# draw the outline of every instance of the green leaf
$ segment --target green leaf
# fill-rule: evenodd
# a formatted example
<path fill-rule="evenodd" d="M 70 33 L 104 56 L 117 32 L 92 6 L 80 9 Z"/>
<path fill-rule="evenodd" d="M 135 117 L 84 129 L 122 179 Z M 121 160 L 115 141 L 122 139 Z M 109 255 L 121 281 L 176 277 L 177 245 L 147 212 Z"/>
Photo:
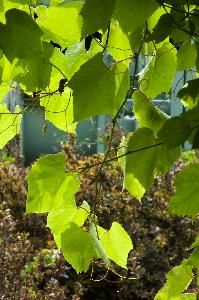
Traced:
<path fill-rule="evenodd" d="M 50 6 L 56 6 L 61 3 L 62 3 L 62 0 L 50 0 Z"/>
<path fill-rule="evenodd" d="M 193 218 L 197 218 L 196 217 L 199 212 L 199 188 L 198 184 L 199 176 L 199 165 L 197 164 L 191 166 L 187 169 L 181 172 L 177 177 L 175 181 L 176 188 L 176 192 L 171 198 L 170 204 L 170 208 L 171 212 L 177 215 L 184 216 L 189 216 Z"/>
<path fill-rule="evenodd" d="M 59 249 L 61 246 L 61 234 L 68 228 L 70 228 L 70 222 L 74 223 L 79 226 L 79 227 L 83 225 L 88 216 L 90 212 L 90 208 L 87 202 L 85 200 L 82 205 L 78 208 L 76 206 L 74 202 L 67 202 L 65 208 L 57 209 L 50 212 L 49 213 L 47 219 L 47 226 L 50 228 L 55 240 L 58 247 Z"/>
<path fill-rule="evenodd" d="M 165 40 L 171 33 L 174 26 L 174 25 L 171 20 L 169 13 L 166 13 L 161 16 L 156 25 L 153 29 L 153 30 L 152 34 L 149 35 L 148 40 L 154 40 L 156 44 L 157 44 Z"/>
<path fill-rule="evenodd" d="M 192 244 L 190 248 L 191 249 L 192 249 L 199 246 L 199 235 L 198 235 L 195 240 Z"/>
<path fill-rule="evenodd" d="M 188 259 L 188 264 L 192 266 L 193 267 L 198 269 L 199 267 L 199 247 L 195 245 L 194 244 L 195 249 L 194 250 L 191 254 Z"/>
<path fill-rule="evenodd" d="M 77 72 L 82 64 L 86 62 L 89 58 L 89 56 L 85 49 L 85 41 L 82 41 L 82 42 L 74 44 L 67 48 L 67 50 L 65 54 L 66 62 L 66 70 L 67 78 L 70 80 L 73 75 Z"/>
<path fill-rule="evenodd" d="M 10 77 L 11 79 L 24 85 L 26 89 L 27 92 L 32 92 L 40 90 L 44 90 L 50 83 L 50 79 L 51 75 L 52 67 L 49 60 L 53 53 L 53 48 L 49 43 L 45 42 L 43 42 L 43 54 L 42 56 L 35 59 L 23 60 L 25 59 L 15 59 L 11 67 L 11 73 Z"/>
<path fill-rule="evenodd" d="M 66 75 L 67 61 L 66 57 L 59 49 L 55 48 L 53 52 L 53 54 L 50 58 L 50 63 L 52 67 L 52 69 L 50 79 L 50 84 L 48 85 L 49 91 L 49 92 L 53 92 L 59 89 L 60 81 L 60 80 L 64 79 L 66 83 L 68 79 Z"/>
<path fill-rule="evenodd" d="M 17 134 L 18 134 L 20 130 L 21 116 L 22 116 L 20 110 L 16 110 L 15 113 L 16 114 L 12 114 L 4 105 L 0 104 L 0 148 L 1 149 Z"/>
<path fill-rule="evenodd" d="M 154 300 L 173 300 L 190 299 L 186 297 L 187 296 L 181 295 L 183 291 L 187 289 L 192 280 L 193 275 L 192 272 L 192 268 L 191 266 L 187 264 L 187 260 L 184 260 L 181 265 L 174 267 L 167 275 L 167 281 L 165 285 L 160 290 L 156 296 Z"/>
<path fill-rule="evenodd" d="M 114 65 L 110 68 L 106 68 L 106 67 L 103 61 L 103 53 L 98 53 L 91 59 L 80 67 L 79 71 L 73 76 L 69 83 L 69 87 L 73 88 L 74 110 L 74 121 L 86 119 L 94 115 L 101 114 L 109 114 L 113 116 L 115 115 L 123 102 L 129 87 L 129 71 L 126 65 L 119 63 Z"/>
<path fill-rule="evenodd" d="M 79 70 L 80 66 L 84 63 L 90 58 L 92 57 L 91 51 L 93 50 L 92 45 L 91 46 L 90 50 L 86 53 L 85 46 L 85 41 L 81 41 L 83 42 L 73 44 L 73 45 L 69 46 L 64 54 L 58 49 L 55 48 L 52 56 L 50 60 L 50 61 L 53 66 L 51 76 L 51 80 L 49 88 L 52 91 L 58 89 L 60 80 L 66 78 L 70 80 L 73 75 Z M 101 52 L 101 47 L 100 50 Z"/>
<path fill-rule="evenodd" d="M 61 248 L 65 258 L 75 269 L 78 273 L 87 271 L 92 260 L 104 257 L 103 250 L 99 244 L 96 238 L 91 231 L 85 231 L 81 228 L 79 228 L 75 223 L 70 223 L 70 227 L 61 235 Z"/>
<path fill-rule="evenodd" d="M 197 295 L 192 293 L 189 293 L 181 295 L 179 300 L 197 300 Z"/>
<path fill-rule="evenodd" d="M 117 21 L 112 21 L 110 27 L 110 31 L 108 43 L 108 50 L 115 60 L 118 61 L 126 59 L 127 60 L 123 62 L 126 62 L 129 66 L 130 58 L 131 56 L 132 58 L 132 52 L 128 36 L 123 32 Z"/>
<path fill-rule="evenodd" d="M 187 293 L 187 294 L 180 295 L 179 298 L 175 298 L 175 300 L 197 300 L 197 298 L 196 294 L 191 293 Z"/>
<path fill-rule="evenodd" d="M 180 299 L 178 300 L 197 300 L 197 295 L 192 293 L 189 293 L 181 295 Z"/>
<path fill-rule="evenodd" d="M 177 53 L 177 71 L 189 69 L 193 68 L 195 66 L 197 55 L 196 47 L 195 44 L 191 44 L 191 42 L 189 41 L 185 41 L 182 45 Z"/>
<path fill-rule="evenodd" d="M 98 232 L 100 240 L 100 243 L 105 251 L 108 257 L 112 260 L 117 264 L 123 268 L 126 268 L 129 251 L 134 248 L 133 247 L 131 239 L 127 233 L 119 223 L 115 222 L 113 222 L 111 227 L 108 231 L 100 227 L 98 227 Z"/>
<path fill-rule="evenodd" d="M 29 5 L 34 4 L 38 1 L 36 0 L 8 0 L 11 2 L 18 3 L 24 5 Z"/>
<path fill-rule="evenodd" d="M 143 52 L 145 52 L 146 44 L 144 43 L 143 45 L 144 33 L 145 33 L 144 29 L 145 29 L 144 25 L 142 25 L 137 28 L 133 32 L 128 35 L 129 40 L 132 51 L 132 52 L 138 50 L 142 48 L 143 50 L 144 48 Z"/>
<path fill-rule="evenodd" d="M 171 87 L 176 70 L 176 50 L 171 44 L 166 42 L 159 48 L 155 51 L 154 56 L 152 56 L 147 65 L 144 69 L 140 74 L 140 79 L 139 79 L 141 90 L 146 96 L 147 98 L 152 99 L 156 96 L 164 92 L 168 93 Z"/>
<path fill-rule="evenodd" d="M 0 24 L 0 47 L 3 51 L 8 59 L 12 62 L 15 58 L 24 59 L 33 59 L 41 56 L 42 52 L 42 47 L 40 37 L 41 39 L 42 32 L 37 23 L 33 20 L 31 16 L 24 11 L 15 9 L 12 9 L 6 12 L 6 25 Z"/>
<path fill-rule="evenodd" d="M 168 148 L 172 148 L 183 144 L 191 133 L 191 128 L 190 123 L 183 118 L 181 117 L 174 117 L 170 119 L 166 121 L 166 122 L 158 133 L 158 137 Z"/>
<path fill-rule="evenodd" d="M 198 149 L 199 147 L 199 129 L 197 129 L 193 131 L 193 135 L 191 136 L 192 138 L 192 149 Z"/>
<path fill-rule="evenodd" d="M 199 102 L 199 79 L 193 79 L 195 80 L 191 80 L 178 92 L 177 97 L 179 97 L 182 101 L 184 105 L 191 109 L 197 106 Z"/>
<path fill-rule="evenodd" d="M 29 14 L 30 12 L 28 5 L 24 6 L 26 5 L 22 6 L 21 4 L 14 2 L 12 2 L 8 0 L 1 0 L 0 3 L 0 22 L 4 23 L 5 25 L 6 21 L 6 16 L 5 18 L 6 11 L 7 11 L 14 8 L 25 11 L 26 12 Z"/>
<path fill-rule="evenodd" d="M 47 155 L 42 157 L 38 159 L 29 172 L 28 177 L 28 197 L 26 207 L 26 213 L 32 213 L 30 212 L 39 213 L 48 212 L 59 208 L 63 208 L 67 207 L 68 203 L 75 203 L 74 196 L 79 187 L 79 181 L 76 173 L 65 173 L 65 156 L 60 153 L 53 155 Z"/>
<path fill-rule="evenodd" d="M 133 153 L 126 157 L 126 166 L 125 181 L 127 190 L 135 197 L 140 200 L 146 190 L 149 188 L 153 181 L 154 176 L 155 162 L 155 151 L 152 147 L 152 150 L 148 149 L 138 152 Z M 127 152 L 131 151 L 136 151 L 139 149 L 146 148 L 147 146 L 156 145 L 156 141 L 151 130 L 146 128 L 139 128 L 130 138 L 128 144 Z"/>
<path fill-rule="evenodd" d="M 113 12 L 115 5 L 116 0 L 111 0 L 107 1 L 101 0 L 94 0 L 96 1 L 91 0 L 87 0 L 84 5 L 80 13 L 83 19 L 83 22 L 81 34 L 81 39 L 83 39 L 87 35 L 92 34 L 101 29 L 105 32 L 107 28 Z"/>
<path fill-rule="evenodd" d="M 0 85 L 0 98 L 1 102 L 0 103 L 0 149 L 2 149 L 15 135 L 19 133 L 20 129 L 21 118 L 22 116 L 20 109 L 18 107 L 16 108 L 14 113 L 11 113 L 8 109 L 2 102 L 2 101 L 10 89 L 10 84 L 5 82 Z"/>
<path fill-rule="evenodd" d="M 119 22 L 121 27 L 125 33 L 133 32 L 137 28 L 144 23 L 151 14 L 158 8 L 158 4 L 156 1 L 152 0 L 148 1 L 149 0 L 130 0 L 132 1 L 126 0 L 117 0 L 114 14 L 116 18 Z"/>
<path fill-rule="evenodd" d="M 62 94 L 56 93 L 52 95 L 49 98 L 48 96 L 41 99 L 40 104 L 44 107 L 45 113 L 45 118 L 49 121 L 53 123 L 56 127 L 64 131 L 74 133 L 76 128 L 76 124 L 72 122 L 74 118 L 73 115 L 73 100 L 71 96 L 71 92 L 69 88 L 66 87 L 64 92 Z"/>
<path fill-rule="evenodd" d="M 177 148 L 169 150 L 157 140 L 155 138 L 152 131 L 148 128 L 139 128 L 129 139 L 127 151 L 126 162 L 125 182 L 127 190 L 135 197 L 140 200 L 143 195 L 145 191 L 149 189 L 152 183 L 157 172 L 166 173 L 171 167 L 176 158 L 179 156 L 179 149 Z"/>
<path fill-rule="evenodd" d="M 165 122 L 168 118 L 168 116 L 151 103 L 145 96 L 145 95 L 138 91 L 136 91 L 133 95 L 134 106 L 133 109 L 134 113 L 136 117 L 139 122 L 139 126 L 142 127 L 146 127 L 152 129 L 155 136 L 157 136 L 158 131 L 160 130 Z"/>
<path fill-rule="evenodd" d="M 38 23 L 44 33 L 44 37 L 49 40 L 52 40 L 60 45 L 64 48 L 75 43 L 79 41 L 81 36 L 81 24 L 82 22 L 80 14 L 79 16 L 82 6 L 82 2 L 69 2 L 63 4 L 56 7 L 51 7 L 44 9 L 37 8 L 37 12 L 39 17 L 38 19 Z"/>
<path fill-rule="evenodd" d="M 90 57 L 90 55 L 86 52 L 85 47 L 85 41 L 83 41 L 79 43 L 76 43 L 68 47 L 64 55 L 59 49 L 55 48 L 52 56 L 50 59 L 50 64 L 52 65 L 51 80 L 49 87 L 50 90 L 53 91 L 57 90 L 59 86 L 60 80 L 64 79 L 67 83 L 67 80 L 71 79 L 75 72 L 77 72 L 81 65 L 82 64 L 87 61 Z"/>

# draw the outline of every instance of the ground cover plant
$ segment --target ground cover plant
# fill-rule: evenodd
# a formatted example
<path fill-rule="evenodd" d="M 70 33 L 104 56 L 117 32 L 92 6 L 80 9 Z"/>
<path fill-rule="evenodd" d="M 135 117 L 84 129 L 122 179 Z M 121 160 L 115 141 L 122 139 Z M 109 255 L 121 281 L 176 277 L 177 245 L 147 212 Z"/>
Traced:
<path fill-rule="evenodd" d="M 77 274 L 71 266 L 64 259 L 63 255 L 58 251 L 52 235 L 46 225 L 46 215 L 25 214 L 25 206 L 27 194 L 27 182 L 26 177 L 29 168 L 24 168 L 16 161 L 3 161 L 0 166 L 0 214 L 1 218 L 0 225 L 0 259 L 2 266 L 0 278 L 0 299 L 7 299 L 135 299 L 152 299 L 165 281 L 165 274 L 185 257 L 189 257 L 190 249 L 185 249 L 187 244 L 191 244 L 197 234 L 198 222 L 193 223 L 190 218 L 171 216 L 168 210 L 169 199 L 174 191 L 173 183 L 178 173 L 197 159 L 191 152 L 184 154 L 183 160 L 178 160 L 172 170 L 163 177 L 158 176 L 150 191 L 142 198 L 142 205 L 126 191 L 121 195 L 123 171 L 114 162 L 103 170 L 103 186 L 100 194 L 102 198 L 101 207 L 97 207 L 100 221 L 103 227 L 109 228 L 113 220 L 122 224 L 134 241 L 134 250 L 130 254 L 128 261 L 128 271 L 112 264 L 113 271 L 127 278 L 122 279 L 112 272 L 106 273 L 106 267 L 102 262 L 95 265 L 91 279 L 92 268 L 85 274 Z M 63 152 L 68 158 L 70 169 L 82 164 L 98 162 L 99 156 L 95 155 L 90 157 L 80 156 L 78 151 L 72 145 L 64 145 Z M 77 200 L 79 204 L 86 198 L 91 204 L 95 195 L 95 188 L 89 171 L 82 178 L 82 183 L 77 195 Z M 197 291 L 195 282 L 189 289 L 189 293 Z M 9 144 L 9 151 L 14 153 Z"/>
<path fill-rule="evenodd" d="M 71 168 L 68 160 L 63 153 L 47 155 L 38 159 L 28 172 L 28 190 L 26 208 L 26 213 L 47 214 L 47 224 L 53 235 L 57 246 L 63 254 L 66 261 L 79 273 L 86 272 L 94 265 L 103 262 L 107 270 L 113 272 L 112 263 L 127 269 L 128 257 L 133 248 L 133 241 L 120 222 L 112 220 L 108 228 L 103 226 L 100 217 L 99 206 L 103 214 L 103 198 L 100 194 L 104 184 L 103 171 L 114 162 L 123 169 L 123 182 L 121 193 L 128 192 L 140 202 L 158 174 L 166 174 L 180 155 L 184 142 L 189 140 L 194 149 L 198 148 L 199 119 L 198 92 L 198 32 L 199 4 L 197 0 L 172 1 L 168 0 L 112 0 L 107 2 L 102 0 L 70 1 L 65 2 L 54 0 L 44 3 L 32 0 L 0 0 L 0 77 L 1 81 L 0 92 L 2 101 L 0 105 L 0 147 L 3 148 L 9 140 L 19 133 L 22 116 L 24 112 L 28 113 L 28 106 L 24 107 L 20 100 L 23 95 L 34 107 L 43 108 L 45 112 L 45 118 L 60 129 L 71 133 L 75 133 L 76 123 L 96 115 L 109 114 L 112 118 L 112 125 L 105 155 L 90 163 Z M 155 300 L 168 299 L 196 299 L 196 294 L 186 292 L 187 288 L 197 279 L 199 242 L 198 237 L 190 246 L 190 255 L 168 273 L 166 283 L 155 296 Z M 175 181 L 175 192 L 170 199 L 169 208 L 171 214 L 184 217 L 188 216 L 195 222 L 199 211 L 198 190 L 199 165 L 195 163 L 179 173 Z M 178 96 L 186 108 L 180 116 L 170 118 L 153 105 L 152 100 L 161 93 L 169 94 L 176 72 L 190 69 L 193 74 L 191 80 L 179 91 Z M 133 111 L 139 123 L 138 129 L 133 133 L 123 137 L 117 149 L 113 146 L 113 138 L 118 118 L 129 96 L 133 98 L 134 106 Z M 95 187 L 91 202 L 84 196 L 79 204 L 77 196 L 85 175 L 89 171 L 91 175 L 91 184 Z M 145 57 L 148 62 L 143 71 L 138 74 L 138 61 L 140 56 Z M 130 60 L 134 65 L 134 74 L 130 78 L 129 69 Z M 107 53 L 113 57 L 112 63 L 104 63 Z M 47 125 L 42 131 L 49 130 Z"/>

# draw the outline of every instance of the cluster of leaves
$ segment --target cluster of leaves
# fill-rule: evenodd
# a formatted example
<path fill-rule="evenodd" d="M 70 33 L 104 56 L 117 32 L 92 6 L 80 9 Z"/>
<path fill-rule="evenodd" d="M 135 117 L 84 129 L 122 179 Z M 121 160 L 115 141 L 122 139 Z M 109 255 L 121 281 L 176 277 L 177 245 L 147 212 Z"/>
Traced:
<path fill-rule="evenodd" d="M 49 230 L 46 226 L 46 216 L 30 215 L 24 214 L 27 189 L 25 178 L 28 170 L 9 163 L 2 163 L 0 167 L 0 214 L 1 218 L 0 225 L 0 260 L 2 264 L 1 281 L 2 285 L 0 295 L 9 299 L 15 298 L 26 299 L 55 299 L 59 297 L 65 299 L 104 299 L 108 298 L 115 299 L 151 299 L 164 281 L 164 274 L 188 254 L 185 250 L 186 245 L 192 243 L 197 232 L 198 223 L 192 224 L 192 220 L 185 218 L 171 217 L 168 211 L 168 203 L 170 196 L 173 192 L 173 184 L 174 178 L 179 171 L 186 168 L 188 165 L 179 161 L 175 164 L 175 168 L 164 177 L 158 177 L 149 193 L 145 195 L 141 204 L 126 191 L 121 196 L 122 184 L 122 172 L 115 162 L 106 166 L 102 173 L 103 185 L 100 193 L 101 205 L 97 207 L 100 225 L 108 229 L 113 220 L 122 223 L 134 240 L 135 251 L 130 254 L 128 262 L 128 272 L 112 264 L 113 271 L 125 277 L 121 282 L 117 275 L 112 272 L 106 273 L 106 269 L 103 263 L 96 264 L 92 273 L 93 279 L 100 280 L 96 282 L 90 279 L 91 268 L 87 274 L 77 275 L 68 263 L 64 262 L 64 258 L 58 251 Z M 77 194 L 77 201 L 79 206 L 86 199 L 91 205 L 95 197 L 95 185 L 90 171 L 81 176 L 82 185 Z M 63 149 L 68 158 L 68 166 L 71 170 L 79 165 L 83 166 L 87 163 L 95 164 L 102 156 L 83 157 L 71 146 L 65 145 Z M 188 292 L 194 291 L 193 287 Z M 132 280 L 129 278 L 137 278 Z"/>
<path fill-rule="evenodd" d="M 0 104 L 0 147 L 5 146 L 8 141 L 19 132 L 22 113 L 27 109 L 18 100 L 22 94 L 35 105 L 43 107 L 47 119 L 60 129 L 73 133 L 77 122 L 99 114 L 109 114 L 112 118 L 112 128 L 106 154 L 99 162 L 72 170 L 66 169 L 64 155 L 60 154 L 43 156 L 33 165 L 28 176 L 28 189 L 27 213 L 48 213 L 47 223 L 53 234 L 57 245 L 62 251 L 66 259 L 78 272 L 87 271 L 91 262 L 101 259 L 109 270 L 112 261 L 122 267 L 126 268 L 128 253 L 133 247 L 130 237 L 119 223 L 113 222 L 108 231 L 99 225 L 97 208 L 100 203 L 100 188 L 104 181 L 100 179 L 104 165 L 118 159 L 124 171 L 124 187 L 135 197 L 140 200 L 153 183 L 154 179 L 159 172 L 165 175 L 180 154 L 181 146 L 187 139 L 192 142 L 194 148 L 198 148 L 199 125 L 198 78 L 191 80 L 178 94 L 187 109 L 181 116 L 170 118 L 152 105 L 151 100 L 163 92 L 167 94 L 171 88 L 174 76 L 177 71 L 195 68 L 194 76 L 198 77 L 199 0 L 172 1 L 168 0 L 111 0 L 107 2 L 102 0 L 70 1 L 51 0 L 46 6 L 35 0 L 0 0 L 0 96 L 2 100 Z M 180 216 L 189 216 L 195 219 L 199 211 L 199 207 L 197 195 L 199 188 L 196 180 L 199 176 L 199 167 L 197 163 L 181 173 L 176 181 L 176 193 L 171 199 L 170 210 Z M 194 295 L 183 294 L 193 278 L 192 269 L 198 268 L 197 261 L 198 244 L 196 240 L 192 256 L 168 274 L 168 281 L 156 296 L 156 300 L 167 299 L 195 299 Z M 113 136 L 117 119 L 129 95 L 133 95 L 134 105 L 134 113 L 139 122 L 139 127 L 135 133 L 123 139 L 117 155 L 111 156 Z M 74 196 L 80 185 L 78 174 L 97 165 L 93 179 L 95 183 L 95 197 L 90 205 L 85 201 L 78 207 Z M 138 60 L 140 55 L 147 57 L 147 65 L 138 75 Z M 134 61 L 134 75 L 130 83 L 129 68 L 129 61 Z M 105 64 L 105 56 L 108 52 L 113 58 L 112 64 Z M 174 284 L 177 275 L 179 285 Z M 88 47 L 88 36 L 92 39 Z M 57 44 L 60 49 L 54 48 Z"/>

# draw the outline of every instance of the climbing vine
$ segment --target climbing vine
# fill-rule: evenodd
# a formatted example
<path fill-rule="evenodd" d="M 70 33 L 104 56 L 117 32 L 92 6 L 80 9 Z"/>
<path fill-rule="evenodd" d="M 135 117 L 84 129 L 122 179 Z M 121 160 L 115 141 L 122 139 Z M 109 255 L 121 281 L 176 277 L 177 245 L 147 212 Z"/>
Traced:
<path fill-rule="evenodd" d="M 68 170 L 64 155 L 60 154 L 42 156 L 33 165 L 28 176 L 28 186 L 27 213 L 47 213 L 47 226 L 51 229 L 58 248 L 62 251 L 66 260 L 79 272 L 86 272 L 91 264 L 101 258 L 109 270 L 112 261 L 123 268 L 127 266 L 128 253 L 133 249 L 132 241 L 120 223 L 114 222 L 108 231 L 99 225 L 97 210 L 100 199 L 99 195 L 101 182 L 100 175 L 105 164 L 109 164 L 113 161 L 118 161 L 124 171 L 124 188 L 140 201 L 145 192 L 150 188 L 157 173 L 166 174 L 180 155 L 183 145 L 187 140 L 196 149 L 199 145 L 199 86 L 198 82 L 199 62 L 199 0 L 88 0 L 84 1 L 36 0 L 0 0 L 0 147 L 3 148 L 20 130 L 20 125 L 23 113 L 28 111 L 20 101 L 21 97 L 25 97 L 35 107 L 42 108 L 45 113 L 45 119 L 52 123 L 58 128 L 67 132 L 74 133 L 78 122 L 97 115 L 109 114 L 112 119 L 112 126 L 106 151 L 101 161 L 75 170 Z M 179 299 L 196 299 L 196 295 L 185 293 L 199 268 L 199 241 L 197 237 L 191 248 L 191 255 L 168 273 L 166 283 L 156 296 L 156 300 Z M 178 175 L 176 181 L 176 192 L 170 201 L 170 209 L 171 213 L 196 219 L 199 212 L 199 167 L 196 163 Z M 163 92 L 169 95 L 176 72 L 191 70 L 193 75 L 189 82 L 179 91 L 178 96 L 186 109 L 178 117 L 170 117 L 154 106 L 152 100 Z M 133 111 L 139 123 L 138 129 L 123 139 L 116 155 L 112 154 L 113 138 L 118 118 L 130 96 L 134 101 Z M 79 207 L 76 203 L 75 194 L 81 185 L 78 174 L 97 166 L 97 172 L 92 176 L 95 183 L 95 199 L 90 207 L 85 200 Z M 141 56 L 147 62 L 144 69 L 139 73 L 138 62 Z M 129 74 L 129 63 L 133 64 L 133 74 Z M 112 55 L 111 63 L 106 60 L 106 54 Z"/>

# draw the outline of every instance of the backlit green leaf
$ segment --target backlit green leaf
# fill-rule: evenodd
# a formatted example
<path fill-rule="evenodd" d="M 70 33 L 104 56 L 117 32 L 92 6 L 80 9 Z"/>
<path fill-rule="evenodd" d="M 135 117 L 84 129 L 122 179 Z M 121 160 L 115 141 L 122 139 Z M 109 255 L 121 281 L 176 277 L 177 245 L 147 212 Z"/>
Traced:
<path fill-rule="evenodd" d="M 196 60 L 197 56 L 197 52 L 196 49 L 195 44 L 191 44 L 191 42 L 189 41 L 185 41 L 182 45 L 177 53 L 177 69 L 178 71 L 183 70 L 190 69 L 194 67 L 195 65 Z"/>
<path fill-rule="evenodd" d="M 149 40 L 155 41 L 157 44 L 165 40 L 170 34 L 171 33 L 174 26 L 171 20 L 169 13 L 164 13 L 166 14 L 161 15 L 159 20 L 158 21 L 156 25 L 153 29 L 153 31 L 151 35 L 149 35 Z"/>
<path fill-rule="evenodd" d="M 31 59 L 36 58 L 41 56 L 42 52 L 42 47 L 40 37 L 41 39 L 42 32 L 38 25 L 32 18 L 32 17 L 25 12 L 20 10 L 12 9 L 6 12 L 6 25 L 0 24 L 0 47 L 3 51 L 9 60 L 12 61 L 16 58 L 23 59 Z"/>
<path fill-rule="evenodd" d="M 134 248 L 133 247 L 132 242 L 128 234 L 127 233 L 119 223 L 115 222 L 113 222 L 111 227 L 109 231 L 102 229 L 104 228 L 98 227 L 98 232 L 100 240 L 100 242 L 108 257 L 112 260 L 117 264 L 123 268 L 126 268 L 129 251 Z"/>
<path fill-rule="evenodd" d="M 17 134 L 19 133 L 20 129 L 21 118 L 21 114 L 20 110 L 16 110 L 14 114 L 11 114 L 9 110 L 5 107 L 5 105 L 0 104 L 0 149 L 2 149 L 8 142 L 10 140 Z"/>
<path fill-rule="evenodd" d="M 195 218 L 199 212 L 199 187 L 198 183 L 199 177 L 199 165 L 197 164 L 191 166 L 187 169 L 181 172 L 177 177 L 175 181 L 176 188 L 176 192 L 172 197 L 170 202 L 170 206 L 171 212 L 177 215 L 184 216 L 189 216 L 193 218 Z"/>
<path fill-rule="evenodd" d="M 70 227 L 61 235 L 61 248 L 63 252 L 65 258 L 75 269 L 78 273 L 87 271 L 92 260 L 95 259 L 101 258 L 105 255 L 102 248 L 97 240 L 96 236 L 94 236 L 92 232 L 84 230 L 73 223 L 70 223 Z"/>
<path fill-rule="evenodd" d="M 133 32 L 134 30 L 144 23 L 151 14 L 158 8 L 158 4 L 156 1 L 152 0 L 148 1 L 149 0 L 130 0 L 132 1 L 126 0 L 117 0 L 114 14 L 116 18 L 119 22 L 121 27 L 125 33 Z"/>
<path fill-rule="evenodd" d="M 86 35 L 93 34 L 101 28 L 104 32 L 107 28 L 110 20 L 114 9 L 116 0 L 111 0 L 107 1 L 101 0 L 94 0 L 96 1 L 91 0 L 87 0 L 84 5 L 80 13 L 83 19 L 83 23 L 82 27 L 81 38 L 87 37 L 86 36 Z"/>
<path fill-rule="evenodd" d="M 166 149 L 166 146 L 162 145 L 159 140 L 156 140 L 151 129 L 143 127 L 137 130 L 130 138 L 128 144 L 127 153 L 129 153 L 126 157 L 126 161 L 125 182 L 127 190 L 135 197 L 140 200 L 146 190 L 148 190 L 152 183 L 157 172 L 159 171 L 164 174 L 170 169 L 172 165 L 175 160 L 179 155 L 179 149 L 177 148 L 170 150 Z"/>
<path fill-rule="evenodd" d="M 6 94 L 10 91 L 10 84 L 5 82 L 0 85 L 0 149 L 2 149 L 8 142 L 10 140 L 17 134 L 19 133 L 20 129 L 21 118 L 22 116 L 20 109 L 18 107 L 14 109 L 16 110 L 12 114 L 9 109 L 2 102 L 5 98 Z"/>
<path fill-rule="evenodd" d="M 178 93 L 177 95 L 182 101 L 184 105 L 191 109 L 197 106 L 199 102 L 199 79 L 196 79 L 189 81 Z"/>
<path fill-rule="evenodd" d="M 73 115 L 73 100 L 72 98 L 70 89 L 66 87 L 64 92 L 62 94 L 58 93 L 53 94 L 49 97 L 47 96 L 41 99 L 40 104 L 44 107 L 45 113 L 45 118 L 51 122 L 58 128 L 64 131 L 69 132 L 75 132 L 76 126 L 76 124 L 72 122 L 74 118 Z"/>
<path fill-rule="evenodd" d="M 63 4 L 56 7 L 50 7 L 46 9 L 37 9 L 38 17 L 39 15 L 38 22 L 39 26 L 40 26 L 44 33 L 45 38 L 49 40 L 53 40 L 55 42 L 59 44 L 64 48 L 80 40 L 81 32 L 81 25 L 82 21 L 80 15 L 79 16 L 82 6 L 82 2 L 69 2 Z"/>
<path fill-rule="evenodd" d="M 65 206 L 65 208 L 57 209 L 54 210 L 49 213 L 47 219 L 47 226 L 50 228 L 55 240 L 58 247 L 59 249 L 61 246 L 61 235 L 66 229 L 70 227 L 70 222 L 72 222 L 79 226 L 79 227 L 83 225 L 89 214 L 90 210 L 90 208 L 88 204 L 84 201 L 82 205 L 78 208 L 76 206 L 74 202 L 68 202 Z"/>
<path fill-rule="evenodd" d="M 145 95 L 138 91 L 136 91 L 133 95 L 134 106 L 133 109 L 135 115 L 139 122 L 139 126 L 141 127 L 145 127 L 149 128 L 153 130 L 155 136 L 157 136 L 158 131 L 160 130 L 165 122 L 168 118 L 168 116 L 152 104 L 145 96 Z"/>
<path fill-rule="evenodd" d="M 44 42 L 43 45 L 43 53 L 41 57 L 40 56 L 36 59 L 30 59 L 26 60 L 22 59 L 15 59 L 11 67 L 11 76 L 10 74 L 11 79 L 24 85 L 25 87 L 27 92 L 33 92 L 39 90 L 44 90 L 50 83 L 50 79 L 52 68 L 52 67 L 49 60 L 52 54 L 53 54 L 53 50 L 52 46 L 48 43 Z"/>
<path fill-rule="evenodd" d="M 60 153 L 53 155 L 47 155 L 40 158 L 34 164 L 29 172 L 28 179 L 28 196 L 26 208 L 27 213 L 36 212 L 38 213 L 47 212 L 60 208 L 64 208 L 70 203 L 75 203 L 74 196 L 79 187 L 79 181 L 76 173 L 65 173 L 65 156 Z"/>
<path fill-rule="evenodd" d="M 127 59 L 126 60 L 126 62 L 129 66 L 130 58 L 131 56 L 132 58 L 132 52 L 128 36 L 124 33 L 119 25 L 118 21 L 112 21 L 110 26 L 110 30 L 108 46 L 109 46 L 108 49 L 109 52 L 113 57 L 116 61 L 123 60 Z"/>
<path fill-rule="evenodd" d="M 152 99 L 157 96 L 163 92 L 168 93 L 171 87 L 176 71 L 176 49 L 172 45 L 168 43 L 164 43 L 162 46 L 155 51 L 154 56 L 151 57 L 147 65 L 144 69 L 140 74 L 140 81 L 139 79 L 141 90 L 145 94 L 147 98 Z"/>
<path fill-rule="evenodd" d="M 106 67 L 103 61 L 103 53 L 99 53 L 91 59 L 80 67 L 79 71 L 73 76 L 68 85 L 73 89 L 74 109 L 74 120 L 77 121 L 81 120 L 86 119 L 94 115 L 101 114 L 109 114 L 113 116 L 117 113 L 118 110 L 125 98 L 127 91 L 129 87 L 129 71 L 126 65 L 122 63 L 115 64 L 110 68 L 106 68 Z"/>
<path fill-rule="evenodd" d="M 167 281 L 166 283 L 163 287 L 158 293 L 155 298 L 155 300 L 173 300 L 190 299 L 186 297 L 181 295 L 183 291 L 187 289 L 192 280 L 192 266 L 188 265 L 186 260 L 184 260 L 181 265 L 178 266 L 173 268 L 167 275 Z"/>
<path fill-rule="evenodd" d="M 172 148 L 183 144 L 191 133 L 191 128 L 190 123 L 181 117 L 174 117 L 170 119 L 166 121 L 166 122 L 161 129 L 158 134 L 159 139 L 169 148 Z"/>

